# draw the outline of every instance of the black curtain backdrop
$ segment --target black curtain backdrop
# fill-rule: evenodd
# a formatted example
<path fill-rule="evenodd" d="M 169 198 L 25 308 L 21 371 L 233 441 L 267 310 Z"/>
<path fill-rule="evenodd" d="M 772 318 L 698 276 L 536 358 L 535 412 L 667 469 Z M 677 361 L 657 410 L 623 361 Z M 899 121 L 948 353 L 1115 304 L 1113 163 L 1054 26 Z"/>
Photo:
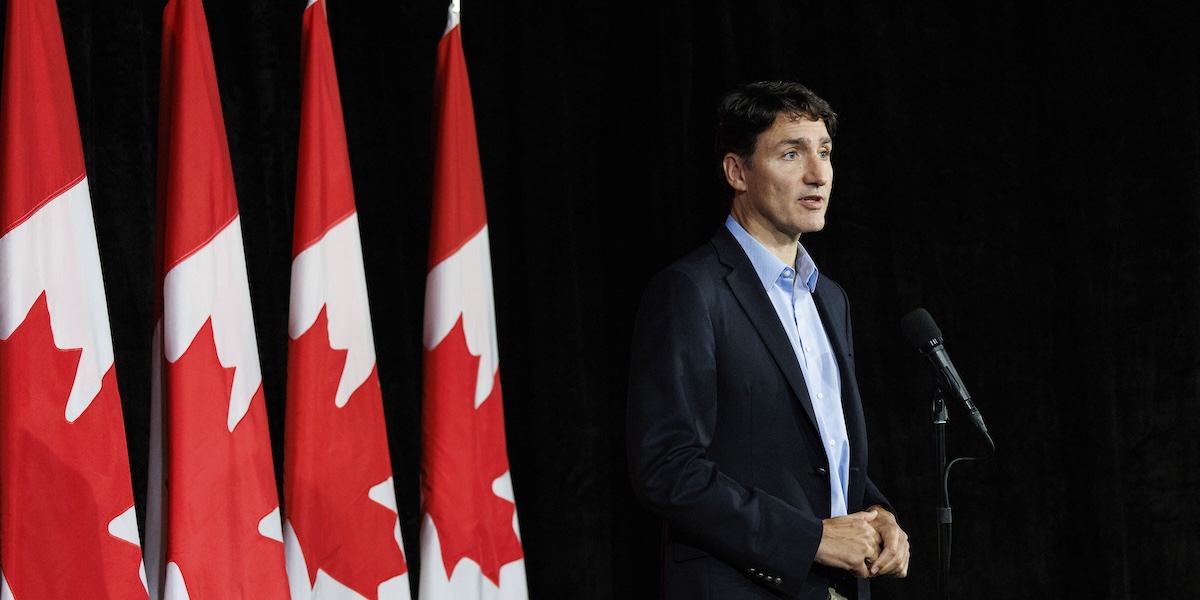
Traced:
<path fill-rule="evenodd" d="M 876 585 L 878 599 L 931 598 L 937 579 L 931 370 L 903 339 L 898 319 L 916 306 L 930 310 L 999 447 L 995 458 L 956 466 L 949 483 L 954 516 L 952 598 L 1200 598 L 1200 522 L 1195 505 L 1200 496 L 1200 70 L 1196 3 L 1118 5 L 904 2 L 811 3 L 783 0 L 620 2 L 466 1 L 462 33 L 474 95 L 489 216 L 510 458 L 526 556 L 531 600 L 656 598 L 658 523 L 633 501 L 625 471 L 623 428 L 628 339 L 640 292 L 652 273 L 711 236 L 726 212 L 711 147 L 712 115 L 721 93 L 735 83 L 767 78 L 801 80 L 828 99 L 843 118 L 836 151 L 836 188 L 827 229 L 804 240 L 824 272 L 842 283 L 851 295 L 859 368 L 871 438 L 872 475 L 897 506 L 914 548 L 909 580 Z M 330 0 L 329 17 L 343 98 L 402 528 L 414 580 L 418 563 L 421 336 L 429 222 L 431 93 L 436 43 L 444 30 L 446 1 L 362 2 Z M 162 2 L 60 0 L 105 276 L 137 501 L 144 500 L 153 315 L 154 190 Z M 281 465 L 291 241 L 299 101 L 299 38 L 303 1 L 205 1 L 237 186 L 276 462 Z M 950 407 L 950 457 L 985 451 L 959 406 Z"/>

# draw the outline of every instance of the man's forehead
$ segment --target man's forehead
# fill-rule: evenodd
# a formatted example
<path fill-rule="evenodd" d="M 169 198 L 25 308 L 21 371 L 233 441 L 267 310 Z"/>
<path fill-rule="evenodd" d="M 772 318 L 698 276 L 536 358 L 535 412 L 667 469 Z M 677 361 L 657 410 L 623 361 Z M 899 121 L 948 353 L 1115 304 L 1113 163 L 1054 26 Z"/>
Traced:
<path fill-rule="evenodd" d="M 823 120 L 817 119 L 802 115 L 798 119 L 786 114 L 780 114 L 773 126 L 766 133 L 770 144 L 799 143 L 805 143 L 815 141 L 819 143 L 831 143 L 832 139 Z"/>

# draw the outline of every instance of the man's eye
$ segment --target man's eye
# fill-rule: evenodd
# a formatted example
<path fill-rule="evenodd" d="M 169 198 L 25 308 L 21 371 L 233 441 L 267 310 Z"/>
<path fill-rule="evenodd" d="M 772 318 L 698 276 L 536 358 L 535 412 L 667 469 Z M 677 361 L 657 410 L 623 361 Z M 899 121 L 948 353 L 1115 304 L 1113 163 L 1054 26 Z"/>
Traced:
<path fill-rule="evenodd" d="M 827 149 L 821 149 L 823 150 L 819 151 L 819 156 L 823 159 L 827 159 L 831 156 L 831 151 Z"/>
<path fill-rule="evenodd" d="M 796 158 L 798 154 L 794 151 L 789 151 L 784 154 L 784 158 L 788 160 L 792 160 Z"/>

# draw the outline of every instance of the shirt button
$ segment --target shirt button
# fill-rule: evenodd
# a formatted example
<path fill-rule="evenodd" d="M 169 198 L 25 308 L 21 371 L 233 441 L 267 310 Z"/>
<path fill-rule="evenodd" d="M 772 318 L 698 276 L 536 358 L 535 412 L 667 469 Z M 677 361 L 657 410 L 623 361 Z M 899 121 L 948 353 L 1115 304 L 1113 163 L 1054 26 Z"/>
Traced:
<path fill-rule="evenodd" d="M 823 393 L 818 393 L 817 396 L 818 399 L 823 399 Z"/>

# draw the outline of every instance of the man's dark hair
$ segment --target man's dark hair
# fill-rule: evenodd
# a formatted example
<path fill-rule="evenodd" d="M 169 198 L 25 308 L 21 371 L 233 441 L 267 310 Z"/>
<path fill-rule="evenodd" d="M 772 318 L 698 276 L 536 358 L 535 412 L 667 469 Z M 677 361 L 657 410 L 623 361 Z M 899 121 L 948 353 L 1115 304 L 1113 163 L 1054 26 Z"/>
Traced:
<path fill-rule="evenodd" d="M 837 116 L 828 103 L 804 86 L 794 82 L 764 81 L 740 86 L 725 97 L 717 112 L 716 150 L 718 159 L 731 152 L 745 160 L 749 166 L 760 135 L 773 125 L 778 115 L 783 114 L 795 119 L 806 117 L 813 120 L 823 120 L 831 139 L 835 134 L 837 127 Z"/>

